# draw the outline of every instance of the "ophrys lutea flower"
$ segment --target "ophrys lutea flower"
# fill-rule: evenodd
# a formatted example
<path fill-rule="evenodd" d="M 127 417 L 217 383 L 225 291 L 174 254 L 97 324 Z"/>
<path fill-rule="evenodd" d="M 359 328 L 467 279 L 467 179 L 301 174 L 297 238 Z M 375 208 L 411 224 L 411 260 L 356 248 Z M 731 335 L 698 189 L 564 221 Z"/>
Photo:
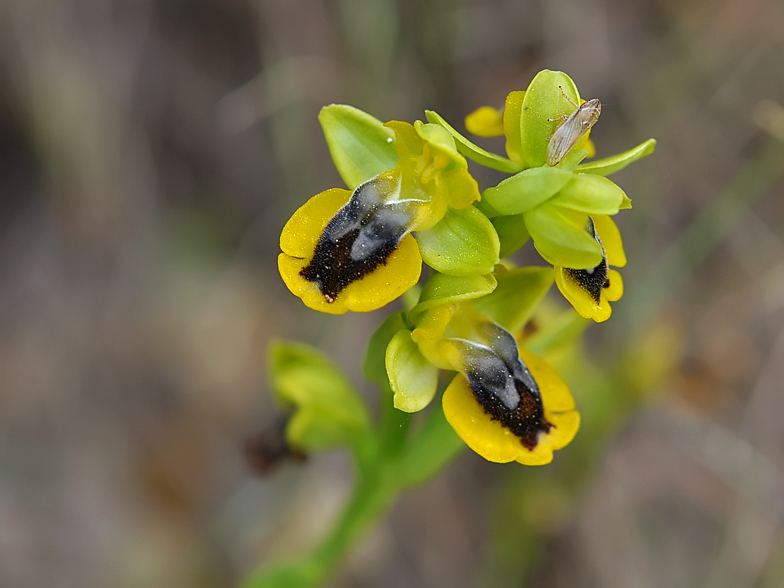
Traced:
<path fill-rule="evenodd" d="M 400 160 L 396 168 L 380 174 L 359 185 L 354 191 L 332 189 L 315 196 L 296 212 L 285 226 L 281 236 L 280 273 L 289 289 L 309 307 L 326 313 L 341 314 L 347 311 L 368 311 L 377 309 L 398 297 L 416 283 L 420 276 L 422 259 L 411 231 L 431 229 L 446 213 L 449 206 L 460 210 L 480 197 L 476 183 L 468 173 L 465 159 L 456 151 L 452 137 L 438 126 L 393 121 L 387 125 L 395 132 Z"/>
<path fill-rule="evenodd" d="M 611 315 L 612 310 L 609 303 L 619 300 L 623 293 L 623 284 L 620 273 L 608 266 L 622 267 L 627 263 L 620 234 L 614 222 L 608 215 L 592 215 L 589 219 L 585 229 L 602 247 L 602 260 L 596 267 L 587 269 L 573 269 L 555 266 L 555 280 L 559 289 L 581 316 L 600 322 L 607 320 Z"/>
<path fill-rule="evenodd" d="M 580 419 L 567 386 L 545 362 L 525 349 L 521 349 L 510 332 L 473 310 L 470 303 L 433 308 L 423 316 L 419 326 L 411 334 L 425 358 L 438 367 L 460 371 L 445 390 L 442 401 L 445 417 L 470 448 L 490 461 L 502 463 L 516 461 L 525 465 L 542 465 L 552 461 L 554 451 L 567 445 L 577 432 Z"/>

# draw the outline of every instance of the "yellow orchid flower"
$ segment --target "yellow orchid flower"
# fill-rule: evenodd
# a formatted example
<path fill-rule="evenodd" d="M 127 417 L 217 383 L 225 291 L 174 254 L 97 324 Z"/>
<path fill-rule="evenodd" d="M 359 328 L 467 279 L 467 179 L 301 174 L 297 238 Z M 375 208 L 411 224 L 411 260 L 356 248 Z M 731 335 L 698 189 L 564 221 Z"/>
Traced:
<path fill-rule="evenodd" d="M 542 465 L 552 461 L 554 450 L 561 449 L 573 439 L 579 427 L 580 418 L 568 387 L 546 363 L 525 349 L 520 349 L 511 333 L 476 312 L 469 302 L 433 308 L 427 312 L 411 335 L 426 359 L 436 366 L 460 372 L 444 392 L 442 403 L 446 419 L 470 448 L 490 461 L 501 463 L 516 461 L 525 465 Z"/>
<path fill-rule="evenodd" d="M 437 125 L 392 121 L 386 125 L 395 132 L 400 160 L 395 169 L 380 174 L 359 185 L 353 193 L 342 189 L 327 190 L 312 198 L 293 215 L 282 231 L 280 243 L 282 252 L 278 259 L 279 271 L 288 288 L 310 308 L 333 314 L 342 314 L 349 310 L 359 312 L 375 310 L 394 300 L 418 282 L 421 272 L 422 257 L 411 231 L 430 229 L 443 218 L 449 208 L 465 208 L 480 197 L 477 184 L 468 172 L 465 158 L 459 154 L 449 133 Z"/>
<path fill-rule="evenodd" d="M 623 283 L 620 273 L 608 266 L 623 267 L 627 263 L 619 230 L 612 219 L 605 215 L 591 215 L 586 230 L 602 247 L 603 260 L 595 268 L 578 270 L 555 266 L 555 280 L 559 289 L 581 316 L 592 319 L 597 322 L 603 322 L 611 316 L 612 309 L 609 303 L 619 300 L 623 294 Z"/>
<path fill-rule="evenodd" d="M 279 271 L 288 288 L 312 309 L 333 314 L 342 314 L 349 310 L 360 312 L 374 310 L 388 304 L 418 282 L 422 263 L 416 242 L 409 233 L 412 214 L 405 205 L 388 204 L 383 201 L 385 195 L 395 191 L 399 182 L 392 174 L 383 174 L 359 186 L 353 194 L 347 190 L 336 188 L 320 193 L 295 212 L 282 231 L 280 242 L 281 250 L 278 260 Z"/>

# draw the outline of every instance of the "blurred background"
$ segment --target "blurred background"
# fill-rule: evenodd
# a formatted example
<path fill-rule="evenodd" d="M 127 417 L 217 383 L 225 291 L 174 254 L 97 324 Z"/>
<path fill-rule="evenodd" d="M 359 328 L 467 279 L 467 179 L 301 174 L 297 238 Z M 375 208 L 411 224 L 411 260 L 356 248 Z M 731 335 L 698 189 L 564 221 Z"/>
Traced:
<path fill-rule="evenodd" d="M 583 354 L 566 348 L 550 358 L 570 382 L 585 420 L 578 438 L 547 467 L 498 466 L 467 452 L 430 484 L 405 496 L 332 578 L 333 587 L 781 587 L 784 581 L 784 133 L 784 2 L 771 0 L 7 0 L 0 1 L 0 587 L 231 587 L 262 561 L 300 553 L 321 538 L 351 485 L 351 466 L 342 452 L 318 455 L 260 477 L 242 454 L 244 441 L 272 425 L 277 413 L 265 377 L 265 347 L 272 337 L 294 338 L 327 349 L 373 403 L 375 391 L 359 377 L 358 361 L 368 337 L 389 310 L 334 318 L 310 311 L 287 292 L 275 269 L 280 229 L 293 211 L 318 191 L 340 185 L 316 119 L 321 106 L 334 102 L 354 104 L 383 120 L 424 118 L 424 109 L 434 109 L 462 130 L 462 116 L 483 104 L 499 105 L 544 67 L 569 72 L 586 98 L 600 97 L 605 108 L 593 135 L 600 158 L 629 148 L 652 136 L 660 141 L 654 155 L 612 177 L 634 201 L 634 209 L 618 215 L 630 263 L 623 272 L 627 292 L 608 323 L 587 329 Z M 472 167 L 485 188 L 502 176 Z M 517 261 L 537 263 L 529 245 Z M 501 152 L 502 141 L 482 143 Z"/>

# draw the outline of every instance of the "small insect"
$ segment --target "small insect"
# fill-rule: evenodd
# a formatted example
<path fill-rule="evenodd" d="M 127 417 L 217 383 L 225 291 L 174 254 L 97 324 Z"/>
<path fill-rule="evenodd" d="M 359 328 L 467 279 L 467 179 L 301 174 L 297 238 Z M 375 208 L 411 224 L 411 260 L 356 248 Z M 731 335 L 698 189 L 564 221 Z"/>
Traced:
<path fill-rule="evenodd" d="M 563 92 L 563 88 L 559 86 L 563 95 L 576 109 L 571 115 L 563 115 L 563 121 L 557 128 L 548 143 L 547 156 L 547 164 L 552 167 L 557 165 L 571 149 L 597 121 L 601 112 L 601 102 L 597 99 L 592 99 L 579 106 Z"/>

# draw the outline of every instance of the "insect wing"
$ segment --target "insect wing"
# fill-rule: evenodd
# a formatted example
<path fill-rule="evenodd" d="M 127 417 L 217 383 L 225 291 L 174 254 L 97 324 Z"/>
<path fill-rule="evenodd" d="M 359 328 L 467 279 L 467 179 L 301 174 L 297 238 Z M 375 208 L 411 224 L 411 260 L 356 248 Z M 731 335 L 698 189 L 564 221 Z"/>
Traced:
<path fill-rule="evenodd" d="M 552 167 L 558 164 L 571 149 L 597 121 L 601 110 L 601 104 L 598 99 L 593 99 L 579 106 L 556 130 L 550 139 L 547 151 L 547 164 Z"/>

